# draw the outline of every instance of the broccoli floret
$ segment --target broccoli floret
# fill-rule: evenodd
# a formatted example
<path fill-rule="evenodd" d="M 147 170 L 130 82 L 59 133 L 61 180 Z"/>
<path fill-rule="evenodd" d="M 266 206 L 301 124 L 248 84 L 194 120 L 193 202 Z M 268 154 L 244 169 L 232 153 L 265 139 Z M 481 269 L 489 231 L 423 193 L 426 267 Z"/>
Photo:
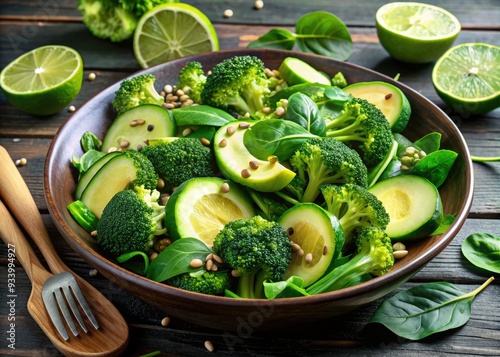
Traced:
<path fill-rule="evenodd" d="M 349 261 L 335 268 L 321 278 L 306 289 L 307 293 L 313 295 L 338 290 L 355 284 L 363 280 L 363 276 L 367 274 L 378 276 L 385 274 L 391 269 L 394 263 L 394 258 L 391 240 L 387 235 L 384 230 L 374 227 L 370 227 L 362 230 L 356 238 L 357 251 Z"/>
<path fill-rule="evenodd" d="M 124 41 L 132 36 L 138 21 L 138 17 L 132 12 L 127 10 L 122 7 L 119 0 L 79 0 L 78 5 L 78 9 L 83 16 L 83 22 L 94 36 L 103 39 L 108 39 L 114 42 Z"/>
<path fill-rule="evenodd" d="M 264 71 L 264 63 L 256 57 L 252 56 L 235 56 L 222 61 L 215 65 L 207 79 L 201 94 L 201 103 L 207 105 L 218 108 L 229 112 L 233 111 L 241 115 L 252 114 L 263 108 L 270 93 L 269 84 L 269 80 Z"/>
<path fill-rule="evenodd" d="M 135 14 L 139 18 L 146 12 L 153 8 L 153 7 L 157 6 L 161 4 L 174 2 L 170 0 L 138 0 L 140 1 L 134 0 L 117 0 L 121 5 L 124 9 Z"/>
<path fill-rule="evenodd" d="M 112 104 L 117 113 L 121 114 L 128 110 L 133 108 L 142 104 L 152 104 L 161 105 L 165 102 L 165 98 L 158 93 L 154 87 L 154 83 L 156 79 L 154 75 L 150 74 L 142 74 L 122 81 L 119 88 L 116 92 Z"/>
<path fill-rule="evenodd" d="M 301 202 L 314 202 L 320 193 L 319 187 L 324 184 L 338 184 L 351 183 L 365 187 L 367 186 L 367 168 L 363 163 L 358 153 L 343 143 L 333 138 L 319 138 L 313 138 L 301 145 L 290 159 L 290 166 L 296 171 L 299 178 L 307 181 L 307 185 L 302 196 Z"/>
<path fill-rule="evenodd" d="M 97 242 L 102 248 L 115 256 L 134 251 L 140 251 L 148 253 L 153 246 L 155 237 L 163 234 L 167 231 L 163 226 L 163 219 L 165 215 L 165 207 L 158 203 L 161 194 L 155 189 L 151 190 L 145 189 L 144 186 L 137 186 L 132 190 L 123 190 L 115 194 L 105 207 L 97 224 Z"/>
<path fill-rule="evenodd" d="M 274 197 L 273 193 L 262 192 L 247 188 L 247 191 L 250 197 L 261 212 L 263 218 L 273 221 L 277 221 L 280 216 L 287 210 L 293 206 L 290 203 L 280 199 L 279 197 Z"/>
<path fill-rule="evenodd" d="M 212 295 L 222 295 L 226 289 L 229 289 L 231 285 L 231 276 L 227 270 L 223 271 L 207 271 L 203 270 L 203 271 L 192 273 L 186 273 L 178 275 L 166 281 L 166 284 L 175 287 L 185 290 Z"/>
<path fill-rule="evenodd" d="M 327 132 L 326 136 L 335 138 L 358 150 L 365 164 L 369 167 L 373 166 L 382 161 L 391 147 L 393 140 L 391 129 L 389 124 L 383 113 L 376 106 L 363 99 L 357 98 L 353 98 L 344 103 L 342 112 L 338 117 L 325 116 Z"/>
<path fill-rule="evenodd" d="M 214 154 L 212 149 L 203 145 L 200 140 L 195 138 L 180 137 L 170 140 L 163 140 L 159 141 L 153 145 L 145 146 L 141 152 L 152 164 L 160 178 L 164 181 L 165 185 L 164 190 L 170 191 L 185 181 L 195 177 L 206 177 L 215 176 L 217 172 L 217 167 Z"/>
<path fill-rule="evenodd" d="M 201 103 L 201 93 L 204 87 L 207 78 L 203 70 L 201 63 L 196 61 L 191 61 L 193 62 L 189 62 L 180 70 L 178 82 L 176 87 L 185 91 L 185 94 L 189 95 L 190 99 L 199 104 Z"/>
<path fill-rule="evenodd" d="M 344 248 L 349 249 L 355 235 L 363 229 L 369 227 L 377 227 L 385 230 L 389 222 L 390 218 L 381 201 L 374 195 L 365 188 L 354 184 L 346 184 L 342 185 L 324 185 L 320 186 L 320 190 L 324 199 L 327 210 L 338 218 L 345 235 L 345 239 Z"/>
<path fill-rule="evenodd" d="M 280 281 L 291 260 L 291 243 L 284 228 L 275 222 L 266 220 L 259 215 L 248 219 L 240 219 L 227 223 L 214 239 L 213 248 L 214 253 L 220 256 L 225 263 L 231 267 L 238 277 L 236 294 L 243 298 L 264 298 L 263 282 L 267 280 L 274 281 Z"/>

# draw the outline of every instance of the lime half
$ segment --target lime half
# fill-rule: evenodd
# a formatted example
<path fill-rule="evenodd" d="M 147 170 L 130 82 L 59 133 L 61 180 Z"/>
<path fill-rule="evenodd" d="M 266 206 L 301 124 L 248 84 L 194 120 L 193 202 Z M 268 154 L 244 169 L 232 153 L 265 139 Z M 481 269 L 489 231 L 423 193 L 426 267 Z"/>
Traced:
<path fill-rule="evenodd" d="M 443 101 L 458 112 L 473 114 L 482 114 L 500 107 L 500 47 L 488 44 L 478 43 L 468 43 L 455 46 L 446 52 L 435 64 L 432 73 L 432 81 L 436 91 Z"/>
<path fill-rule="evenodd" d="M 35 115 L 49 115 L 57 113 L 72 101 L 78 94 L 82 86 L 83 74 L 83 62 L 79 53 L 73 49 L 65 46 L 51 45 L 37 48 L 17 58 L 5 67 L 0 74 L 0 85 L 10 103 L 17 108 L 27 113 Z"/>
<path fill-rule="evenodd" d="M 168 3 L 155 7 L 143 15 L 138 22 L 133 39 L 133 46 L 135 57 L 142 68 L 146 68 L 175 59 L 194 54 L 219 50 L 219 41 L 213 25 L 206 15 L 196 8 L 190 5 L 182 3 Z"/>
<path fill-rule="evenodd" d="M 377 33 L 381 44 L 392 57 L 403 62 L 412 63 L 427 63 L 437 60 L 453 44 L 461 29 L 460 23 L 454 15 L 442 8 L 427 4 L 412 2 L 393 2 L 382 6 L 377 10 L 376 17 Z"/>

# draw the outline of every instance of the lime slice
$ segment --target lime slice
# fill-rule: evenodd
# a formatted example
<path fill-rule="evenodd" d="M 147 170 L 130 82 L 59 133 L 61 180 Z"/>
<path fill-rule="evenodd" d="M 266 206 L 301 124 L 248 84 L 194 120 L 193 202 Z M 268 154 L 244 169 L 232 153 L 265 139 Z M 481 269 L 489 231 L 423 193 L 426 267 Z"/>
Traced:
<path fill-rule="evenodd" d="M 75 99 L 81 89 L 83 77 L 83 62 L 79 53 L 73 49 L 65 46 L 50 45 L 37 48 L 17 58 L 5 67 L 0 74 L 0 86 L 3 90 L 8 101 L 14 106 L 24 112 L 35 115 L 50 115 L 58 112 Z"/>
<path fill-rule="evenodd" d="M 436 60 L 453 44 L 461 29 L 460 23 L 454 15 L 442 8 L 427 4 L 412 2 L 393 2 L 382 6 L 377 10 L 376 19 L 377 31 L 380 43 L 392 57 L 403 62 L 412 63 L 428 63 Z"/>
<path fill-rule="evenodd" d="M 500 47 L 488 44 L 478 43 L 468 43 L 455 46 L 445 53 L 435 64 L 432 73 L 432 80 L 435 90 L 445 103 L 458 112 L 473 114 L 482 114 L 500 107 Z"/>
<path fill-rule="evenodd" d="M 133 46 L 135 57 L 142 68 L 146 68 L 175 59 L 194 54 L 219 50 L 219 44 L 216 32 L 211 22 L 206 15 L 196 8 L 190 5 L 182 3 L 169 3 L 155 7 L 143 15 L 138 22 L 133 39 Z"/>

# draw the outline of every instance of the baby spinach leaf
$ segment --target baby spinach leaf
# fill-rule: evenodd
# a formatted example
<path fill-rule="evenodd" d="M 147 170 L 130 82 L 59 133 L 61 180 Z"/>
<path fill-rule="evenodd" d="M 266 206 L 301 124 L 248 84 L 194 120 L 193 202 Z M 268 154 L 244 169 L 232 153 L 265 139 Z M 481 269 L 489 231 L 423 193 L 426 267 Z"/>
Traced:
<path fill-rule="evenodd" d="M 288 159 L 300 144 L 317 135 L 312 134 L 298 124 L 291 121 L 279 119 L 270 119 L 257 122 L 245 131 L 243 138 L 244 144 L 252 155 L 262 160 L 266 160 L 271 155 L 277 156 L 280 161 Z"/>
<path fill-rule="evenodd" d="M 272 29 L 268 32 L 256 40 L 249 43 L 248 48 L 267 48 L 288 50 L 292 50 L 296 43 L 300 51 L 313 53 L 326 56 L 344 61 L 348 59 L 351 55 L 353 50 L 352 39 L 345 23 L 333 14 L 324 11 L 310 12 L 298 19 L 295 28 L 295 33 L 285 29 Z"/>
<path fill-rule="evenodd" d="M 102 142 L 94 133 L 87 131 L 82 136 L 80 141 L 82 148 L 85 152 L 87 152 L 93 149 L 98 151 L 101 150 Z"/>
<path fill-rule="evenodd" d="M 492 277 L 472 292 L 466 293 L 447 282 L 439 282 L 422 284 L 401 292 L 382 302 L 370 319 L 368 323 L 378 323 L 382 324 L 398 336 L 411 340 L 419 340 L 433 334 L 462 326 L 469 320 L 473 298 L 495 279 Z"/>
<path fill-rule="evenodd" d="M 189 237 L 180 239 L 174 242 L 166 248 L 152 261 L 147 270 L 146 276 L 150 279 L 158 282 L 162 282 L 180 274 L 193 272 L 199 269 L 190 267 L 190 263 L 192 260 L 197 258 L 203 261 L 207 255 L 211 253 L 211 250 L 199 239 Z"/>
<path fill-rule="evenodd" d="M 272 29 L 262 36 L 248 44 L 247 48 L 268 48 L 273 49 L 292 50 L 295 45 L 296 39 L 295 34 L 288 30 L 284 29 Z"/>
<path fill-rule="evenodd" d="M 456 216 L 456 214 L 444 214 L 439 226 L 438 227 L 431 235 L 436 235 L 445 233 L 455 220 Z"/>
<path fill-rule="evenodd" d="M 458 155 L 456 152 L 449 150 L 438 150 L 426 156 L 419 161 L 408 173 L 411 174 L 425 177 L 437 187 L 440 187 L 446 179 L 450 170 L 454 163 Z"/>
<path fill-rule="evenodd" d="M 190 126 L 197 125 L 218 126 L 222 126 L 231 121 L 235 121 L 236 119 L 228 113 L 220 109 L 205 105 L 198 105 L 196 106 L 191 106 L 172 109 L 172 112 L 177 126 Z"/>
<path fill-rule="evenodd" d="M 145 275 L 148 269 L 149 265 L 149 258 L 144 252 L 140 251 L 134 251 L 132 252 L 124 253 L 116 258 L 119 263 L 121 263 L 129 269 L 138 274 Z M 143 259 L 133 259 L 138 257 Z"/>
<path fill-rule="evenodd" d="M 325 122 L 319 113 L 316 103 L 308 96 L 299 92 L 300 93 L 295 93 L 290 96 L 286 112 L 285 119 L 297 123 L 311 133 L 320 136 L 326 136 L 326 126 Z"/>
<path fill-rule="evenodd" d="M 463 254 L 469 262 L 478 267 L 495 273 L 500 274 L 500 236 L 496 236 L 486 233 L 476 233 L 468 236 L 462 244 L 461 249 Z"/>
<path fill-rule="evenodd" d="M 422 150 L 427 154 L 429 154 L 436 151 L 440 149 L 440 143 L 442 135 L 440 133 L 436 132 L 432 132 L 424 136 L 415 142 L 415 147 L 417 147 L 421 150 Z"/>
<path fill-rule="evenodd" d="M 300 50 L 304 52 L 308 52 L 322 55 L 344 61 L 348 59 L 351 55 L 353 50 L 352 39 L 347 27 L 343 21 L 333 14 L 324 11 L 310 12 L 299 19 L 296 24 L 296 29 L 297 45 Z"/>

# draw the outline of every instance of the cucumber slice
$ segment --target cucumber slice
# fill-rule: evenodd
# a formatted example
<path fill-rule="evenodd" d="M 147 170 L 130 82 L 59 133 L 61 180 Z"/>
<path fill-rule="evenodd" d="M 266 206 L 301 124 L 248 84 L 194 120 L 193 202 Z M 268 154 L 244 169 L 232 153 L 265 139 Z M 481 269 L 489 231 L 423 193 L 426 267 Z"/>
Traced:
<path fill-rule="evenodd" d="M 102 151 L 107 152 L 111 148 L 121 148 L 123 142 L 128 142 L 127 148 L 137 149 L 141 146 L 143 146 L 145 141 L 155 138 L 174 136 L 176 132 L 176 125 L 174 120 L 167 109 L 160 106 L 152 104 L 143 104 L 129 110 L 120 115 L 115 119 L 106 133 L 102 143 Z"/>
<path fill-rule="evenodd" d="M 101 167 L 95 174 L 87 185 L 82 194 L 80 199 L 99 220 L 103 210 L 109 200 L 118 192 L 130 188 L 139 177 L 141 169 L 145 173 L 150 172 L 154 172 L 152 165 L 147 159 L 138 161 L 134 158 L 134 154 L 130 153 L 126 153 L 114 157 Z M 156 187 L 156 181 L 145 184 L 145 188 L 152 189 Z M 138 155 L 140 153 L 134 152 Z"/>
<path fill-rule="evenodd" d="M 396 241 L 406 241 L 419 239 L 427 237 L 437 229 L 443 217 L 443 209 L 441 199 L 437 188 L 429 181 L 422 177 L 414 175 L 401 175 L 399 176 L 391 177 L 372 186 L 369 190 L 374 195 L 382 202 L 390 217 L 390 221 L 386 229 L 386 232 L 390 238 Z"/>
<path fill-rule="evenodd" d="M 331 85 L 330 79 L 325 75 L 317 70 L 307 63 L 297 58 L 292 57 L 288 57 L 284 59 L 279 68 L 280 77 L 285 80 L 289 86 L 304 83 L 319 83 L 327 85 Z"/>
<path fill-rule="evenodd" d="M 234 220 L 252 218 L 255 214 L 255 210 L 248 197 L 234 182 L 215 177 L 201 177 L 188 180 L 177 187 L 167 202 L 165 222 L 169 238 L 173 240 L 189 237 L 200 239 L 210 247 L 216 235 L 226 224 Z"/>
<path fill-rule="evenodd" d="M 389 83 L 381 81 L 374 81 L 370 82 L 359 82 L 346 86 L 343 90 L 357 98 L 365 99 L 380 109 L 388 121 L 393 132 L 398 133 L 403 131 L 407 126 L 411 113 L 411 106 L 405 94 L 397 87 Z"/>
<path fill-rule="evenodd" d="M 336 217 L 321 207 L 313 203 L 301 203 L 294 206 L 283 213 L 278 222 L 282 227 L 286 229 L 292 242 L 298 244 L 304 254 L 294 251 L 291 261 L 286 272 L 284 273 L 283 280 L 286 280 L 292 276 L 300 276 L 304 281 L 304 288 L 313 283 L 326 273 L 340 254 L 344 241 L 344 233 Z"/>
<path fill-rule="evenodd" d="M 91 166 L 81 177 L 78 181 L 76 187 L 74 195 L 76 200 L 79 200 L 81 197 L 81 195 L 93 177 L 99 170 L 103 166 L 110 160 L 114 157 L 123 153 L 118 151 L 114 151 L 107 154 L 102 157 Z"/>
<path fill-rule="evenodd" d="M 214 137 L 214 150 L 217 163 L 222 174 L 227 178 L 240 184 L 262 192 L 270 192 L 279 191 L 289 184 L 296 174 L 291 170 L 277 162 L 271 162 L 258 159 L 251 154 L 245 146 L 242 139 L 246 129 L 253 124 L 247 121 L 236 121 L 227 124 L 218 129 Z"/>

